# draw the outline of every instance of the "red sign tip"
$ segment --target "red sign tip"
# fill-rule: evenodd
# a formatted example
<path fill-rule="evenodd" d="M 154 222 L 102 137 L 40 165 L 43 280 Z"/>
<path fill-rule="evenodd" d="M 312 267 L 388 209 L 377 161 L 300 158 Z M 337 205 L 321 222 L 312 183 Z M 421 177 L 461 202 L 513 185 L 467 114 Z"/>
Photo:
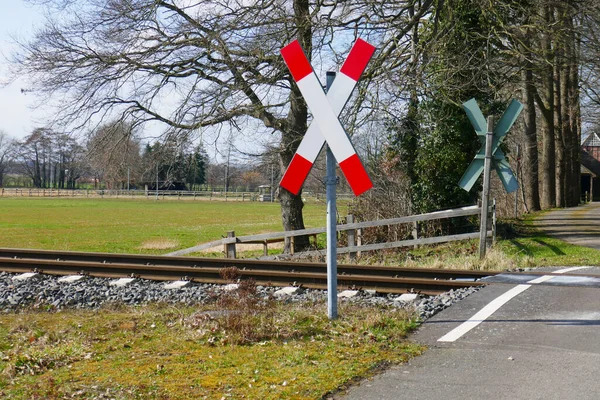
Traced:
<path fill-rule="evenodd" d="M 296 83 L 314 71 L 305 55 L 299 42 L 295 40 L 283 48 L 280 51 L 288 68 Z"/>
<path fill-rule="evenodd" d="M 305 180 L 311 169 L 313 164 L 308 160 L 298 154 L 295 154 L 283 176 L 280 185 L 282 187 L 296 195 L 299 193 Z"/>
<path fill-rule="evenodd" d="M 356 153 L 351 156 L 339 164 L 342 171 L 353 191 L 356 197 L 372 188 L 373 186 L 372 182 L 360 160 L 360 159 Z"/>

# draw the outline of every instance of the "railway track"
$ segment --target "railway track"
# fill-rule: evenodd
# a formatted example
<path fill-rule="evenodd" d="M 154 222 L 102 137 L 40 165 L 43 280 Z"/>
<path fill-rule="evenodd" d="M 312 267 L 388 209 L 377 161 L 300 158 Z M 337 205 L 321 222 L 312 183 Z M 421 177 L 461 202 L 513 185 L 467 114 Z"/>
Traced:
<path fill-rule="evenodd" d="M 326 266 L 322 263 L 304 263 L 281 261 L 271 261 L 160 256 L 37 250 L 0 248 L 0 271 L 16 273 L 35 272 L 57 275 L 66 275 L 79 274 L 100 277 L 115 278 L 132 277 L 155 280 L 187 280 L 205 283 L 225 284 L 230 282 L 221 276 L 223 269 L 235 267 L 239 279 L 254 279 L 258 285 L 269 286 L 300 286 L 317 289 L 327 289 Z M 433 295 L 459 288 L 485 285 L 478 279 L 498 273 L 478 271 L 405 268 L 382 266 L 342 265 L 338 266 L 338 289 L 351 288 L 376 291 L 380 293 L 394 293 L 419 292 L 423 294 Z"/>

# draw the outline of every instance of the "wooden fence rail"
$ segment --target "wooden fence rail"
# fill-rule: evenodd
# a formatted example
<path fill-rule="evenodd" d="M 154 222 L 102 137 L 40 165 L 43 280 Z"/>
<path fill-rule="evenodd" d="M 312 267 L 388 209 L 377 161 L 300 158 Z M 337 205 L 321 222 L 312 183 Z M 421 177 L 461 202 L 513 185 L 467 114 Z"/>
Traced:
<path fill-rule="evenodd" d="M 358 252 L 440 243 L 478 238 L 479 232 L 424 238 L 419 238 L 417 230 L 413 229 L 413 238 L 409 240 L 369 244 L 356 244 L 356 241 L 360 241 L 362 229 L 367 228 L 403 224 L 414 224 L 425 221 L 445 219 L 463 216 L 480 215 L 481 209 L 478 205 L 460 208 L 389 219 L 354 223 L 352 216 L 346 220 L 351 223 L 336 225 L 336 231 L 344 231 L 348 233 L 348 245 L 337 249 L 338 254 L 350 254 L 353 258 Z M 167 254 L 169 256 L 179 256 L 202 251 L 214 247 L 223 246 L 226 257 L 236 257 L 236 244 L 263 244 L 264 254 L 267 255 L 269 243 L 281 242 L 299 236 L 314 236 L 316 241 L 316 235 L 327 232 L 325 227 L 298 230 L 243 236 L 236 236 L 233 231 L 228 232 L 225 238 Z M 324 250 L 303 252 L 302 255 L 322 254 Z M 488 231 L 488 236 L 495 236 L 495 222 L 491 231 Z M 491 207 L 492 211 L 495 217 L 495 207 Z"/>

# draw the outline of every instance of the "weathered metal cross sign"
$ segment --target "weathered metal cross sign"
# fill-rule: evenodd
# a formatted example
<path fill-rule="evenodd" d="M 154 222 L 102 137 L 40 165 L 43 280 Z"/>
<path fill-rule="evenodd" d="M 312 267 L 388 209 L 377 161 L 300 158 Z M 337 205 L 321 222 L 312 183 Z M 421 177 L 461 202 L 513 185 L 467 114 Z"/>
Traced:
<path fill-rule="evenodd" d="M 280 185 L 294 194 L 298 194 L 324 143 L 328 143 L 343 173 L 356 196 L 370 189 L 373 185 L 350 140 L 340 123 L 338 116 L 349 98 L 357 82 L 376 49 L 364 40 L 358 39 L 341 68 L 340 73 L 333 83 L 326 95 L 310 63 L 306 57 L 298 41 L 294 41 L 282 49 L 281 53 L 308 106 L 312 113 L 314 120 L 309 127 L 282 179 Z"/>
<path fill-rule="evenodd" d="M 503 139 L 514 123 L 522 110 L 524 106 L 518 101 L 513 99 L 508 107 L 496 125 L 493 131 L 492 154 L 492 163 L 505 189 L 509 193 L 514 191 L 519 187 L 517 181 L 502 151 L 499 147 Z M 481 111 L 475 99 L 471 99 L 462 105 L 469 119 L 475 130 L 482 145 L 479 151 L 459 182 L 459 186 L 465 190 L 469 191 L 483 171 L 485 159 L 485 145 L 487 129 L 486 120 Z"/>

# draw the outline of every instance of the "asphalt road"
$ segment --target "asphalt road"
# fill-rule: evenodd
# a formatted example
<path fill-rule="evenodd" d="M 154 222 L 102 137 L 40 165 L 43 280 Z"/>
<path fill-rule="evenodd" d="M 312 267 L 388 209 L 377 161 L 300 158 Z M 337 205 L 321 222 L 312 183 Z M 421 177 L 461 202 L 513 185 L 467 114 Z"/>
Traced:
<path fill-rule="evenodd" d="M 536 225 L 549 235 L 573 244 L 600 249 L 600 203 L 589 203 L 579 207 L 554 210 L 546 213 L 538 219 Z"/>
<path fill-rule="evenodd" d="M 333 397 L 346 400 L 415 399 L 435 400 L 498 399 L 578 399 L 600 399 L 600 288 L 587 286 L 572 287 L 556 285 L 560 278 L 542 278 L 528 284 L 492 284 L 440 313 L 428 321 L 411 337 L 413 341 L 427 345 L 429 349 L 425 353 L 406 364 L 394 367 Z M 600 249 L 600 205 L 592 204 L 574 209 L 553 211 L 544 215 L 541 225 L 550 234 L 567 241 Z M 566 273 L 587 276 L 600 276 L 600 267 L 588 267 Z M 548 268 L 541 270 L 556 271 L 562 268 Z"/>

